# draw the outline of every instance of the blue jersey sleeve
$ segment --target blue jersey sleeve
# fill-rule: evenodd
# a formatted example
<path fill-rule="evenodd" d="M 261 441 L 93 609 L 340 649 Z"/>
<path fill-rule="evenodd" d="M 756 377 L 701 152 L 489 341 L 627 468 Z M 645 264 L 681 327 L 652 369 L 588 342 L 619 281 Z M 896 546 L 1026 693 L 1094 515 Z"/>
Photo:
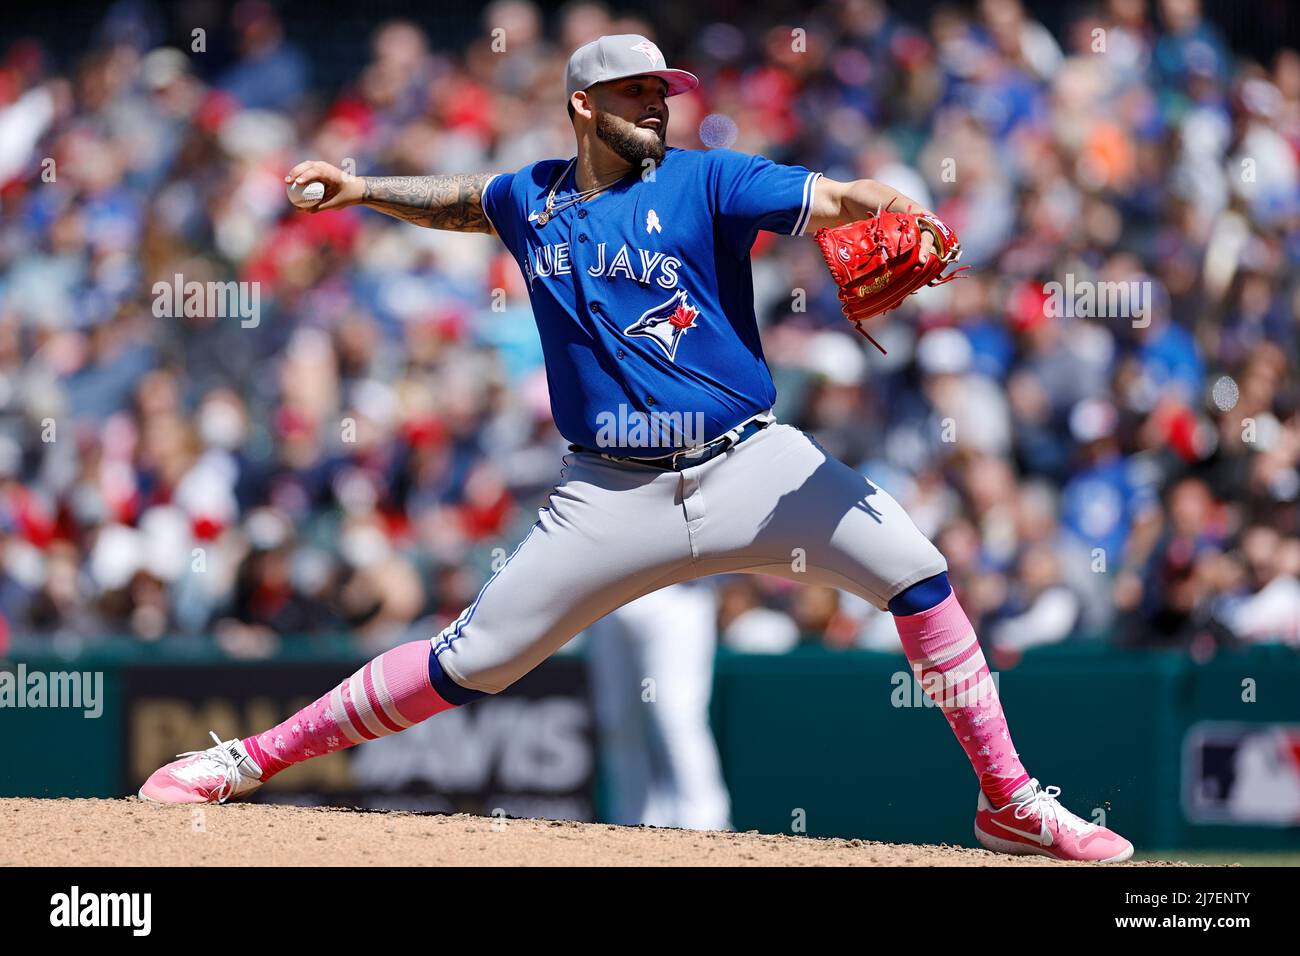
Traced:
<path fill-rule="evenodd" d="M 750 155 L 727 149 L 712 150 L 714 211 L 721 237 L 739 256 L 748 253 L 760 229 L 795 236 L 803 235 L 811 214 L 816 180 L 822 175 L 804 167 L 778 164 L 762 156 Z"/>
<path fill-rule="evenodd" d="M 482 193 L 481 202 L 484 213 L 496 233 L 509 251 L 518 257 L 517 250 L 519 216 L 513 208 L 512 186 L 516 177 L 515 173 L 494 174 L 486 183 Z"/>

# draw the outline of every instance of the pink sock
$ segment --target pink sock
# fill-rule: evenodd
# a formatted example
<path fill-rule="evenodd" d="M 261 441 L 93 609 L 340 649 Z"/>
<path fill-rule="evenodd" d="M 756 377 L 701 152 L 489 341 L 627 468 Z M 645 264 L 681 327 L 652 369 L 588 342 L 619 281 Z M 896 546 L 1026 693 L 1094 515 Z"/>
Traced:
<path fill-rule="evenodd" d="M 263 771 L 263 780 L 298 762 L 345 748 L 361 742 L 396 733 L 453 706 L 440 696 L 429 681 L 430 640 L 417 640 L 395 647 L 372 660 L 337 687 L 274 728 L 243 741 L 246 750 Z"/>
<path fill-rule="evenodd" d="M 982 791 L 996 807 L 1003 807 L 1014 792 L 1030 781 L 1014 749 L 996 688 L 973 628 L 953 593 L 933 608 L 913 615 L 895 616 L 898 632 L 907 656 L 924 691 L 939 704 L 978 775 Z"/>

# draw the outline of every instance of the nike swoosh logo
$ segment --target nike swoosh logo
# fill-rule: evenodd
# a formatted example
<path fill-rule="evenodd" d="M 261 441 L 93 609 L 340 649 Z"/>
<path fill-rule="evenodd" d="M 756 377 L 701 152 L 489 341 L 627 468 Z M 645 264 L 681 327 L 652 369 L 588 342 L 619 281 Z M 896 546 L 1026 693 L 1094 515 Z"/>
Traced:
<path fill-rule="evenodd" d="M 1010 833 L 1016 834 L 1042 846 L 1047 847 L 1053 845 L 1054 841 L 1050 831 L 1045 831 L 1045 836 L 1040 834 L 1023 831 L 1006 825 L 995 819 L 990 819 L 991 823 Z"/>
<path fill-rule="evenodd" d="M 252 776 L 256 776 L 252 771 L 253 764 L 250 758 L 246 755 L 242 755 L 233 747 L 229 749 L 229 754 L 234 758 L 242 773 Z"/>

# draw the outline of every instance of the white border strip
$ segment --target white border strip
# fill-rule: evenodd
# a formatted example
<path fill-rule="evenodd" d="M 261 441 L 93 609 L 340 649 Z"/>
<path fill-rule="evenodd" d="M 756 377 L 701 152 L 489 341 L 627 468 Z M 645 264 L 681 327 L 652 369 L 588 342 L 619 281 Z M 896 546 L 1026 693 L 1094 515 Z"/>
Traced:
<path fill-rule="evenodd" d="M 803 200 L 801 210 L 791 235 L 796 236 L 803 236 L 808 223 L 811 218 L 816 181 L 823 175 L 819 172 L 811 172 L 805 180 L 803 191 Z"/>
<path fill-rule="evenodd" d="M 486 197 L 488 188 L 495 178 L 498 178 L 501 174 L 494 174 L 486 181 L 480 194 L 480 203 L 484 216 L 488 221 L 495 235 L 500 236 L 500 232 L 497 228 L 487 208 Z"/>

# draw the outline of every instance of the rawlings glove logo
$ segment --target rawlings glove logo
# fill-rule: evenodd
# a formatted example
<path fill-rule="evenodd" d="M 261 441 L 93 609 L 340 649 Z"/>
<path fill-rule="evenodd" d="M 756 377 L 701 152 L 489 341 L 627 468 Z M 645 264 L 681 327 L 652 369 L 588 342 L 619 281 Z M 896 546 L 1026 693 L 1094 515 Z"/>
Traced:
<path fill-rule="evenodd" d="M 857 296 L 861 298 L 878 291 L 889 283 L 893 273 L 887 269 L 883 274 L 871 282 L 858 287 L 857 292 Z"/>

